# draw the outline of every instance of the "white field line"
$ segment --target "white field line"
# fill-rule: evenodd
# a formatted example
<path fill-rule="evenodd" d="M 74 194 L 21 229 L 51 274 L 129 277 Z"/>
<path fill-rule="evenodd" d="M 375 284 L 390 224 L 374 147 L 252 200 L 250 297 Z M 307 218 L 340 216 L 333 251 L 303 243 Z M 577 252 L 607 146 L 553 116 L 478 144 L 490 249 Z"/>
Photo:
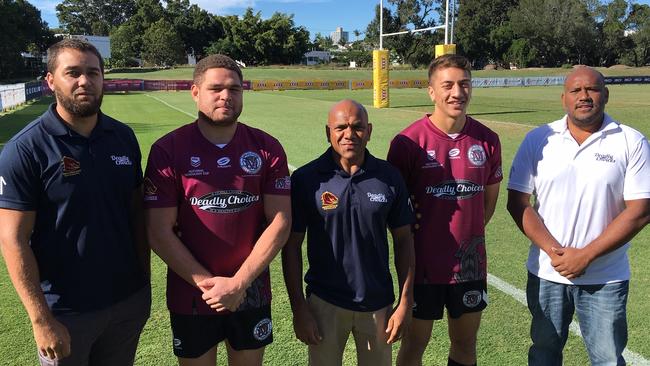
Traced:
<path fill-rule="evenodd" d="M 506 282 L 498 277 L 488 273 L 488 284 L 494 287 L 513 298 L 523 305 L 527 307 L 527 303 L 525 291 L 519 289 Z M 629 365 L 650 366 L 650 362 L 641 355 L 631 351 L 627 347 L 623 353 L 624 357 Z M 570 323 L 570 331 L 576 335 L 582 337 L 579 325 L 575 322 Z"/>
<path fill-rule="evenodd" d="M 488 274 L 488 284 L 494 287 L 513 298 L 523 305 L 527 307 L 526 295 L 524 291 L 517 288 L 497 277 L 491 274 Z M 623 353 L 626 360 L 630 365 L 650 366 L 650 362 L 642 356 L 633 352 L 626 348 Z M 156 97 L 147 94 L 148 97 L 152 98 L 173 109 L 190 116 L 193 117 L 195 116 L 174 106 Z M 574 321 L 570 325 L 570 330 L 579 337 L 582 337 L 579 327 Z M 533 126 L 522 124 L 509 122 L 489 121 L 495 123 L 508 124 L 512 125 L 523 126 L 532 128 Z M 296 99 L 311 99 L 284 95 L 280 95 L 284 97 Z M 290 172 L 296 171 L 296 167 L 288 163 L 288 165 Z M 404 111 L 421 113 L 422 112 L 405 109 Z"/>

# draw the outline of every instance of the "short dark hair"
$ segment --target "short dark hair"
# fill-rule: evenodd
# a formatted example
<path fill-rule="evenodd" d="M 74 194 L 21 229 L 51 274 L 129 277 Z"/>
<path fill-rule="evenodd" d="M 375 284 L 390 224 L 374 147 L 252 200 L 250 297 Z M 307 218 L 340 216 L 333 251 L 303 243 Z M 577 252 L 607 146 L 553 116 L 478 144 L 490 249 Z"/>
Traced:
<path fill-rule="evenodd" d="M 447 68 L 457 68 L 462 69 L 466 71 L 471 75 L 471 64 L 469 60 L 465 57 L 460 55 L 452 54 L 445 54 L 434 59 L 430 64 L 428 70 L 428 80 L 430 81 L 432 76 L 437 70 Z"/>
<path fill-rule="evenodd" d="M 203 80 L 203 76 L 207 70 L 215 68 L 222 68 L 230 70 L 235 72 L 239 77 L 241 83 L 243 83 L 243 75 L 241 70 L 237 63 L 232 59 L 226 55 L 218 54 L 214 54 L 206 57 L 200 60 L 196 65 L 193 74 L 193 83 L 196 85 L 200 85 Z"/>
<path fill-rule="evenodd" d="M 56 43 L 48 48 L 47 53 L 48 60 L 47 63 L 47 68 L 48 72 L 53 73 L 55 72 L 57 65 L 57 59 L 59 54 L 65 49 L 73 49 L 82 52 L 89 52 L 95 55 L 99 61 L 102 74 L 104 73 L 104 62 L 101 55 L 95 46 L 84 40 L 76 38 L 66 38 Z"/>

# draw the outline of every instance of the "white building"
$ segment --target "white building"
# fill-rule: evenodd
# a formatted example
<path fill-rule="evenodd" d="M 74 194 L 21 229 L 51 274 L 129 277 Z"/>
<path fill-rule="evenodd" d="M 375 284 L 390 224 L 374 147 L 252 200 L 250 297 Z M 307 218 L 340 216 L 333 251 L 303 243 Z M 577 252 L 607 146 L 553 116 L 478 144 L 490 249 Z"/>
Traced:
<path fill-rule="evenodd" d="M 328 51 L 311 51 L 304 54 L 303 58 L 303 62 L 307 65 L 314 65 L 322 63 L 329 63 L 331 60 L 331 53 Z"/>
<path fill-rule="evenodd" d="M 100 36 L 78 35 L 70 35 L 71 38 L 81 39 L 86 41 L 94 45 L 98 50 L 103 59 L 110 59 L 111 55 L 110 40 L 110 36 Z"/>
<path fill-rule="evenodd" d="M 349 32 L 345 32 L 342 27 L 338 27 L 337 26 L 336 31 L 330 33 L 330 36 L 334 45 L 338 45 L 341 41 L 342 39 L 343 43 L 347 43 L 349 39 Z"/>

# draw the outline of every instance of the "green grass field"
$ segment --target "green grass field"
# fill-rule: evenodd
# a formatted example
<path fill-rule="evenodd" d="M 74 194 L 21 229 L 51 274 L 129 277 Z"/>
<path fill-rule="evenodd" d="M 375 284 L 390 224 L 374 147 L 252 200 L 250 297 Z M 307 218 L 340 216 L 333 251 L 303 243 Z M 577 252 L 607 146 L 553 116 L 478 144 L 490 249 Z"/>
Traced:
<path fill-rule="evenodd" d="M 335 69 L 292 66 L 282 68 L 272 67 L 254 67 L 242 69 L 245 79 L 251 80 L 266 79 L 309 79 L 332 80 L 340 79 L 363 80 L 372 80 L 372 69 L 368 68 L 350 69 Z M 121 78 L 181 80 L 188 80 L 192 78 L 193 67 L 180 67 L 175 69 L 145 72 L 140 72 L 135 68 L 133 72 L 107 73 L 106 78 L 116 79 Z M 502 69 L 490 71 L 482 70 L 473 71 L 473 77 L 510 77 L 533 76 L 548 76 L 565 75 L 572 69 L 560 68 L 534 68 L 536 69 L 506 70 Z M 642 67 L 638 68 L 598 68 L 604 75 L 611 76 L 650 75 L 650 67 Z M 427 72 L 426 68 L 413 70 L 399 68 L 390 71 L 390 78 L 395 79 L 426 79 Z"/>
<path fill-rule="evenodd" d="M 343 98 L 353 98 L 368 106 L 370 119 L 374 126 L 369 148 L 377 157 L 385 157 L 390 139 L 400 130 L 432 109 L 430 100 L 423 89 L 391 90 L 391 109 L 372 109 L 372 91 L 312 91 L 246 92 L 245 107 L 240 120 L 265 130 L 278 138 L 286 150 L 290 164 L 298 167 L 317 157 L 327 146 L 324 129 L 328 109 L 334 102 Z M 560 87 L 512 88 L 475 89 L 469 114 L 484 122 L 500 135 L 503 148 L 504 172 L 508 173 L 514 153 L 525 134 L 534 126 L 561 118 Z M 156 92 L 106 95 L 102 111 L 129 124 L 139 138 L 145 161 L 152 143 L 166 132 L 193 120 L 195 108 L 188 92 Z M 530 316 L 526 307 L 507 294 L 491 286 L 489 290 L 491 303 L 484 313 L 478 344 L 479 363 L 483 365 L 526 365 Z M 487 232 L 489 272 L 519 289 L 524 289 L 526 277 L 525 261 L 529 245 L 505 211 L 507 173 L 496 212 Z M 646 328 L 650 321 L 650 240 L 650 229 L 646 228 L 633 242 L 630 252 L 632 275 L 628 308 L 629 334 L 628 349 L 646 359 L 650 359 L 650 341 Z M 0 365 L 36 365 L 35 348 L 29 323 L 2 263 L 0 275 Z M 152 282 L 154 299 L 151 317 L 142 336 L 136 360 L 137 365 L 172 365 L 176 363 L 171 350 L 171 335 L 165 303 L 165 266 L 154 256 Z M 282 278 L 280 260 L 272 262 L 274 343 L 266 349 L 265 365 L 306 365 L 306 347 L 295 339 L 292 327 L 292 318 Z M 607 110 L 614 117 L 650 136 L 650 103 L 650 85 L 610 86 L 610 100 Z M 0 143 L 5 142 L 26 123 L 40 114 L 51 100 L 43 100 L 0 118 Z M 425 355 L 425 365 L 445 365 L 448 346 L 446 327 L 443 321 L 434 326 L 433 336 Z M 581 339 L 572 334 L 565 350 L 565 365 L 588 365 L 588 360 Z M 356 365 L 355 354 L 350 340 L 345 355 L 345 365 Z M 219 364 L 226 365 L 223 346 L 220 350 Z"/>

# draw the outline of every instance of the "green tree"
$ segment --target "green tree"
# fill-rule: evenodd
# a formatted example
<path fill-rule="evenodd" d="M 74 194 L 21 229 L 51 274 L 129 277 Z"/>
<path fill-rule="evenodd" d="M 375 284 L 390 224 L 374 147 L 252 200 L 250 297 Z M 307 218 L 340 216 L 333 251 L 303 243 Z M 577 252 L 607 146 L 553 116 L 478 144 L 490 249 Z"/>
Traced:
<path fill-rule="evenodd" d="M 601 6 L 599 9 L 600 16 L 602 19 L 601 28 L 602 32 L 601 55 L 601 65 L 608 66 L 619 63 L 619 58 L 633 48 L 633 41 L 629 38 L 625 36 L 628 3 L 624 0 L 612 0 L 609 4 Z"/>
<path fill-rule="evenodd" d="M 328 36 L 324 36 L 320 33 L 317 33 L 312 44 L 312 49 L 315 50 L 323 50 L 321 51 L 329 50 L 332 48 L 333 44 L 332 38 Z"/>
<path fill-rule="evenodd" d="M 142 38 L 139 27 L 130 21 L 114 29 L 111 33 L 111 64 L 115 67 L 119 67 L 136 66 L 136 59 L 140 58 L 142 47 Z"/>
<path fill-rule="evenodd" d="M 189 54 L 194 53 L 200 59 L 203 55 L 203 50 L 213 42 L 223 37 L 224 33 L 222 25 L 218 18 L 197 6 L 196 4 L 190 5 L 189 0 L 167 0 L 165 9 L 166 19 L 173 24 L 177 32 L 181 38 L 185 46 L 185 52 Z"/>
<path fill-rule="evenodd" d="M 387 0 L 394 10 L 387 7 L 383 8 L 383 33 L 391 33 L 401 31 L 425 28 L 435 26 L 434 15 L 441 10 L 440 6 L 441 0 Z M 428 64 L 434 56 L 435 45 L 441 42 L 442 36 L 440 32 L 422 32 L 418 33 L 411 33 L 384 38 L 384 47 L 395 53 L 398 61 L 409 63 L 415 67 Z M 366 32 L 366 42 L 376 47 L 379 43 L 379 5 L 375 9 L 375 17 L 367 27 Z"/>
<path fill-rule="evenodd" d="M 24 75 L 29 72 L 25 69 L 25 65 L 20 53 L 27 51 L 42 53 L 55 41 L 53 34 L 48 30 L 47 23 L 42 21 L 40 11 L 28 2 L 23 0 L 2 0 L 0 3 L 0 35 L 0 79 L 4 79 Z"/>
<path fill-rule="evenodd" d="M 627 23 L 628 38 L 633 42 L 633 47 L 627 52 L 625 54 L 623 58 L 624 63 L 636 66 L 641 66 L 650 64 L 650 6 L 637 4 L 632 4 Z"/>
<path fill-rule="evenodd" d="M 145 32 L 143 36 L 143 44 L 142 55 L 145 62 L 159 66 L 171 66 L 185 62 L 184 46 L 180 37 L 177 33 L 172 24 L 165 20 L 161 19 L 150 26 Z"/>
<path fill-rule="evenodd" d="M 57 16 L 61 27 L 71 34 L 77 34 L 107 36 L 111 30 L 127 21 L 136 12 L 136 4 L 134 0 L 65 0 L 56 6 Z"/>

